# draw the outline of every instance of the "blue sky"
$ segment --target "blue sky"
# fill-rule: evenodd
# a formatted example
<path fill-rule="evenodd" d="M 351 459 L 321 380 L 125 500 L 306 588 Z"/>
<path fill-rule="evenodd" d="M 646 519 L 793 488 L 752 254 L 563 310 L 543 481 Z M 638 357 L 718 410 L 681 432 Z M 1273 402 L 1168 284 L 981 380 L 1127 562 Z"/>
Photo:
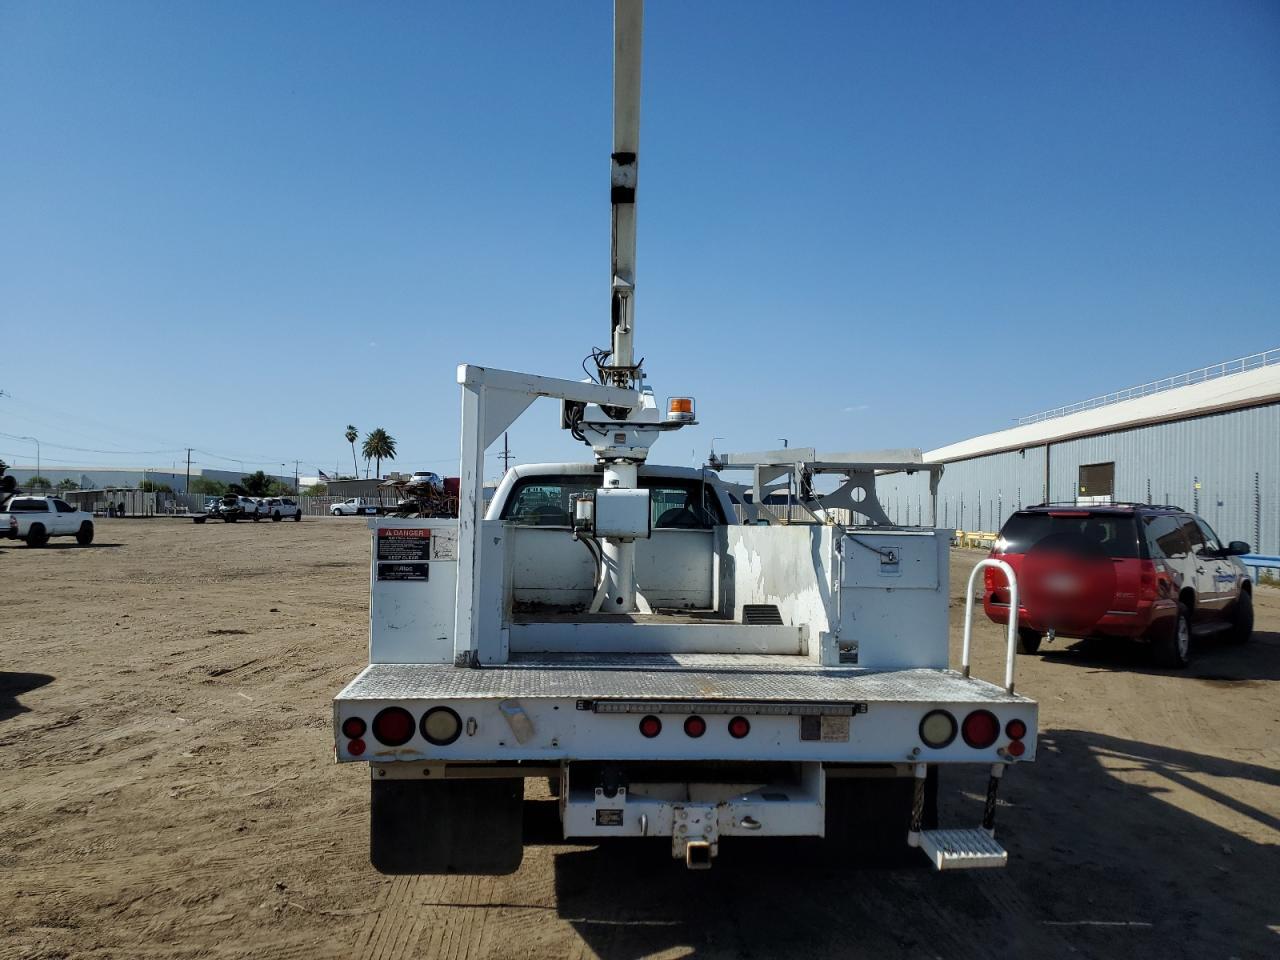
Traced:
<path fill-rule="evenodd" d="M 342 428 L 383 426 L 401 442 L 399 466 L 452 472 L 459 440 L 455 364 L 466 361 L 569 377 L 608 330 L 608 159 L 611 124 L 611 3 L 69 3 L 0 1 L 0 331 L 0 432 L 40 437 L 45 463 L 168 465 L 186 445 L 210 468 L 303 460 L 303 470 L 351 463 Z M 1280 4 L 1256 3 L 722 4 L 650 0 L 646 13 L 640 180 L 637 348 L 658 394 L 695 393 L 703 425 L 660 441 L 656 461 L 700 461 L 714 435 L 721 450 L 803 445 L 845 449 L 939 445 L 1009 425 L 1011 417 L 1280 344 Z M 543 400 L 511 432 L 519 459 L 579 459 L 584 451 L 555 428 L 556 410 Z M 28 463 L 34 446 L 0 435 L 0 457 Z"/>

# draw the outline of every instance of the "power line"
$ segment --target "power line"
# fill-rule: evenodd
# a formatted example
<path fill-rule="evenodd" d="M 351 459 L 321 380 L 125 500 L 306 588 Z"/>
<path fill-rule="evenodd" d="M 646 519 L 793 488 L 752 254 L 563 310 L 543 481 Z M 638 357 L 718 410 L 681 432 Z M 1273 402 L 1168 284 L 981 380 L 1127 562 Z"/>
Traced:
<path fill-rule="evenodd" d="M 110 455 L 151 456 L 181 452 L 186 448 L 173 448 L 158 450 L 137 451 L 94 449 L 62 444 L 41 440 L 42 445 L 64 450 Z M 0 432 L 0 436 L 10 440 L 24 440 L 27 438 L 16 435 Z"/>

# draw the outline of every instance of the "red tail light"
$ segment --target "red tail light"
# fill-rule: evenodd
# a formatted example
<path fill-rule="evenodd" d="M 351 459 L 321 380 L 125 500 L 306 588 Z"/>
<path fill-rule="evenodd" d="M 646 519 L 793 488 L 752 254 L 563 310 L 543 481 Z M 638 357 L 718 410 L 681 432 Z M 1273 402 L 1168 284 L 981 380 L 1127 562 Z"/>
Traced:
<path fill-rule="evenodd" d="M 737 716 L 729 720 L 728 729 L 731 736 L 736 739 L 741 739 L 746 737 L 750 731 L 750 723 L 745 717 Z"/>
<path fill-rule="evenodd" d="M 360 756 L 365 752 L 366 746 L 364 739 L 354 739 L 349 742 L 347 748 L 349 754 L 353 756 Z"/>
<path fill-rule="evenodd" d="M 984 585 L 986 592 L 990 593 L 996 589 L 998 585 L 997 576 L 997 569 L 989 567 L 984 569 Z"/>
<path fill-rule="evenodd" d="M 684 723 L 684 731 L 689 737 L 696 738 L 700 737 L 706 732 L 707 726 L 706 722 L 701 716 L 692 715 L 687 718 Z"/>
<path fill-rule="evenodd" d="M 647 738 L 654 738 L 661 732 L 662 726 L 660 719 L 654 715 L 649 715 L 642 718 L 639 725 L 639 729 L 642 735 Z"/>
<path fill-rule="evenodd" d="M 1012 740 L 1020 740 L 1026 736 L 1027 731 L 1027 727 L 1024 721 L 1017 719 L 1012 719 L 1006 725 L 1006 733 Z"/>
<path fill-rule="evenodd" d="M 961 731 L 963 739 L 968 746 L 977 749 L 986 749 L 994 744 L 1000 734 L 1000 723 L 994 714 L 986 710 L 978 710 L 968 714 L 962 724 Z"/>
<path fill-rule="evenodd" d="M 1024 743 L 1019 740 L 1014 740 L 1007 747 L 1007 753 L 1015 757 L 1019 757 L 1023 755 L 1026 748 Z"/>
<path fill-rule="evenodd" d="M 1140 565 L 1139 592 L 1140 599 L 1150 601 L 1157 599 L 1157 577 L 1155 563 L 1150 560 L 1141 560 Z"/>
<path fill-rule="evenodd" d="M 386 707 L 373 718 L 372 729 L 374 737 L 383 744 L 389 746 L 399 746 L 405 744 L 412 738 L 415 728 L 414 719 L 408 711 L 400 707 Z"/>
<path fill-rule="evenodd" d="M 356 739 L 362 737 L 366 729 L 366 723 L 361 717 L 350 717 L 343 721 L 341 729 L 344 736 L 350 739 Z"/>

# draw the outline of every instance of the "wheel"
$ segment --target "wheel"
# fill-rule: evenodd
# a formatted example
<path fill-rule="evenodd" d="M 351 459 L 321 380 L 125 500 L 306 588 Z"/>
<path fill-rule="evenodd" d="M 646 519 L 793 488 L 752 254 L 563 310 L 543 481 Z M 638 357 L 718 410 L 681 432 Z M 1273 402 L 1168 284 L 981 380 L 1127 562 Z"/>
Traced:
<path fill-rule="evenodd" d="M 88 546 L 93 542 L 94 536 L 94 525 L 89 521 L 84 521 L 76 534 L 76 540 L 79 545 L 84 546 Z"/>
<path fill-rule="evenodd" d="M 35 523 L 30 526 L 26 539 L 27 547 L 43 547 L 48 541 L 49 537 L 46 529 L 43 524 Z"/>
<path fill-rule="evenodd" d="M 1165 634 L 1156 638 L 1152 643 L 1153 654 L 1158 665 L 1169 668 L 1184 669 L 1190 661 L 1191 624 L 1190 609 L 1180 602 L 1174 627 Z"/>
<path fill-rule="evenodd" d="M 1037 653 L 1041 645 L 1043 635 L 1036 631 L 1025 628 L 1018 629 L 1017 650 L 1018 654 L 1033 654 Z"/>
<path fill-rule="evenodd" d="M 271 518 L 273 522 L 280 522 L 282 518 L 280 512 L 278 511 L 274 511 Z"/>
<path fill-rule="evenodd" d="M 237 517 L 234 515 L 228 515 L 223 518 L 226 523 L 234 523 L 237 521 Z"/>
<path fill-rule="evenodd" d="M 252 521 L 256 523 L 260 521 L 260 515 L 256 510 L 252 517 Z"/>
<path fill-rule="evenodd" d="M 1251 639 L 1254 625 L 1251 590 L 1243 588 L 1234 608 L 1231 629 L 1227 636 L 1231 643 L 1246 643 Z"/>
<path fill-rule="evenodd" d="M 914 777 L 858 777 L 854 778 L 829 778 L 826 783 L 825 834 L 828 851 L 843 860 L 880 866 L 925 864 L 924 857 L 907 845 L 915 786 Z M 923 829 L 936 828 L 937 821 L 938 768 L 929 766 L 925 787 L 925 803 L 922 820 Z"/>
<path fill-rule="evenodd" d="M 330 512 L 331 516 L 337 517 L 341 516 L 341 511 L 333 508 Z"/>
<path fill-rule="evenodd" d="M 421 782 L 414 780 L 371 780 L 370 858 L 375 869 L 384 874 L 507 874 L 516 871 L 523 858 L 523 779 L 468 779 Z"/>
<path fill-rule="evenodd" d="M 294 513 L 293 518 L 294 522 L 300 522 L 302 518 L 301 509 Z"/>

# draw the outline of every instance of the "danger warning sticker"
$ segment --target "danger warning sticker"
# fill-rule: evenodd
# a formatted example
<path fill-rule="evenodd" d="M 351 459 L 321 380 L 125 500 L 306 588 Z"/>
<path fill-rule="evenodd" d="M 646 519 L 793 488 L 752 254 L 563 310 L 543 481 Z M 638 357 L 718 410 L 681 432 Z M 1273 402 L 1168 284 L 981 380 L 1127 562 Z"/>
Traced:
<path fill-rule="evenodd" d="M 400 561 L 404 562 L 425 561 L 431 559 L 431 530 L 427 528 L 378 528 L 377 533 L 377 560 L 382 561 Z"/>

